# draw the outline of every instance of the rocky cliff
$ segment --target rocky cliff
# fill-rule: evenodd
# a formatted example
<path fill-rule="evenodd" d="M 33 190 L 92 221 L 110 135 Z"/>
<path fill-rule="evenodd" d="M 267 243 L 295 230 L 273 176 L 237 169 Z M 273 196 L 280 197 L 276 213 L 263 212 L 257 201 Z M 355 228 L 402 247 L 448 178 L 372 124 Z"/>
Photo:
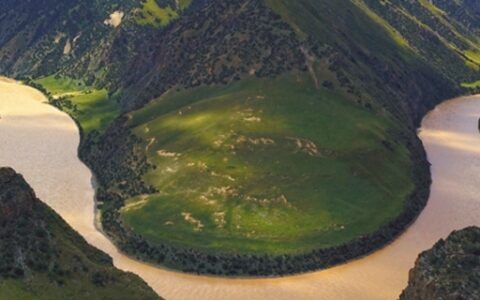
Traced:
<path fill-rule="evenodd" d="M 480 299 L 480 228 L 476 227 L 472 227 L 452 233 L 446 240 L 441 240 L 431 249 L 421 254 L 417 260 L 415 266 L 410 272 L 409 284 L 400 297 L 400 300 L 458 300 L 463 299 L 467 300 Z"/>

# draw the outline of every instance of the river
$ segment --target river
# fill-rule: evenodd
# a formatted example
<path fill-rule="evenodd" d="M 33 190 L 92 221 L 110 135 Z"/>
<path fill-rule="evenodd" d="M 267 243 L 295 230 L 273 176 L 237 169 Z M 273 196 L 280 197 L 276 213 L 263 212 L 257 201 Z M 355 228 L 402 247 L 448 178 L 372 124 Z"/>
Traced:
<path fill-rule="evenodd" d="M 480 226 L 480 138 L 477 125 L 480 114 L 480 95 L 447 101 L 437 107 L 425 117 L 419 135 L 425 145 L 432 168 L 433 184 L 429 203 L 416 222 L 398 239 L 388 246 L 367 257 L 323 271 L 274 279 L 231 279 L 189 275 L 153 267 L 133 260 L 120 253 L 94 226 L 94 191 L 92 187 L 92 173 L 78 158 L 79 133 L 75 124 L 66 114 L 47 104 L 44 96 L 38 91 L 6 79 L 0 79 L 0 166 L 10 166 L 23 175 L 36 192 L 37 196 L 49 205 L 58 213 L 91 244 L 111 255 L 117 268 L 137 273 L 160 295 L 171 300 L 275 299 L 370 300 L 395 300 L 407 284 L 408 272 L 420 252 L 432 246 L 435 241 L 446 236 L 453 230 L 472 225 Z"/>

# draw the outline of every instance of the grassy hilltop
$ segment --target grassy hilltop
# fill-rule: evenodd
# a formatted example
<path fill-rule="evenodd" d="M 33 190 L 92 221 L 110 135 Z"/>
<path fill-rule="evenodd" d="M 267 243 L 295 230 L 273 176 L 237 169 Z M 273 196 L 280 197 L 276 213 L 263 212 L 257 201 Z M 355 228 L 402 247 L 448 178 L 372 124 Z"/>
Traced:
<path fill-rule="evenodd" d="M 407 149 L 394 140 L 393 133 L 399 130 L 387 116 L 375 115 L 370 110 L 356 107 L 336 93 L 327 89 L 317 90 L 308 77 L 298 78 L 288 76 L 273 80 L 245 80 L 226 87 L 206 87 L 165 95 L 133 114 L 129 123 L 136 135 L 142 138 L 148 158 L 156 167 L 144 176 L 146 182 L 160 191 L 151 195 L 142 195 L 128 200 L 122 210 L 124 221 L 136 231 L 152 241 L 177 243 L 183 246 L 208 250 L 281 254 L 286 253 L 300 253 L 318 248 L 334 246 L 347 242 L 359 235 L 370 233 L 399 214 L 413 188 L 410 177 L 411 168 Z"/>

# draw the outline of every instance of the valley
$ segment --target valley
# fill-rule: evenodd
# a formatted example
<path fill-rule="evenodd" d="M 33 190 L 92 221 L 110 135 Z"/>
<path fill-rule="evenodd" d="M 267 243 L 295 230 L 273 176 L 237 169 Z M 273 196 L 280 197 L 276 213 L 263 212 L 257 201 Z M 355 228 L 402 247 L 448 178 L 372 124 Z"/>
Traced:
<path fill-rule="evenodd" d="M 383 8 L 370 1 L 311 2 L 253 1 L 241 5 L 233 1 L 217 6 L 199 1 L 180 3 L 151 0 L 125 14 L 133 4 L 128 0 L 119 7 L 108 3 L 98 11 L 92 11 L 92 18 L 102 20 L 101 11 L 112 9 L 123 14 L 119 26 L 92 23 L 71 41 L 63 34 L 55 34 L 55 44 L 73 47 L 77 52 L 62 58 L 64 63 L 56 65 L 41 57 L 46 69 L 24 70 L 5 61 L 5 69 L 27 75 L 24 82 L 47 93 L 51 104 L 70 114 L 78 124 L 81 132 L 80 157 L 92 170 L 98 180 L 97 199 L 102 229 L 120 250 L 140 260 L 190 273 L 236 276 L 272 276 L 299 273 L 326 268 L 362 256 L 386 245 L 401 234 L 426 205 L 430 181 L 427 161 L 420 140 L 412 133 L 423 113 L 444 98 L 459 94 L 461 88 L 473 90 L 479 67 L 475 58 L 479 48 L 469 19 L 442 20 L 441 15 L 450 11 L 435 10 L 424 2 L 410 5 L 397 2 Z M 94 50 L 79 37 L 86 33 L 101 46 Z M 432 47 L 422 36 L 440 40 L 440 47 L 426 56 Z M 418 21 L 395 13 L 399 10 L 418 15 Z M 219 47 L 202 43 L 203 33 L 206 39 Z M 321 24 L 335 24 L 329 31 Z M 175 45 L 176 53 L 164 47 Z M 190 54 L 186 53 L 192 46 L 198 50 Z M 336 24 L 334 16 L 345 21 Z M 186 32 L 180 38 L 174 32 Z M 341 15 L 328 14 L 333 9 Z"/>
<path fill-rule="evenodd" d="M 461 95 L 472 95 L 480 91 L 480 7 L 474 0 L 390 1 L 360 0 L 244 0 L 156 0 L 84 1 L 41 0 L 37 2 L 6 0 L 0 16 L 0 74 L 20 81 L 2 80 L 0 93 L 1 165 L 14 167 L 52 208 L 91 243 L 112 256 L 116 267 L 137 273 L 162 296 L 184 299 L 194 296 L 211 299 L 215 287 L 215 297 L 272 297 L 291 287 L 290 298 L 311 299 L 321 292 L 333 300 L 359 294 L 361 299 L 388 299 L 398 296 L 417 253 L 460 226 L 477 225 L 478 205 L 472 197 L 476 187 L 464 174 L 474 171 L 477 140 L 471 131 L 479 126 L 475 96 L 443 102 Z M 379 289 L 372 278 L 393 281 Z"/>

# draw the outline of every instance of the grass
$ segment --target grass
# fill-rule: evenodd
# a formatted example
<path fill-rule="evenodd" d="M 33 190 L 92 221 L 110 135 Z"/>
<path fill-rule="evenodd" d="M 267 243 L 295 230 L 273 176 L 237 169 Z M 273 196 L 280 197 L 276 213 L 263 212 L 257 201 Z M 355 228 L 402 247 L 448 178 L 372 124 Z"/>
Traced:
<path fill-rule="evenodd" d="M 334 43 L 338 41 L 338 35 L 343 29 L 348 30 L 349 37 L 355 42 L 359 44 L 364 44 L 366 40 L 370 41 L 367 45 L 370 50 L 381 53 L 385 52 L 385 48 L 379 48 L 388 46 L 398 51 L 398 46 L 401 46 L 402 50 L 409 50 L 408 42 L 403 38 L 399 32 L 367 6 L 364 2 L 359 0 L 351 1 L 341 0 L 333 2 L 331 1 L 304 0 L 300 1 L 276 0 L 266 0 L 266 4 L 277 13 L 293 27 L 302 36 L 307 37 L 311 35 L 322 41 Z M 339 20 L 343 21 L 333 28 L 336 30 L 331 30 L 327 27 L 322 25 L 324 23 L 334 23 Z M 334 11 L 340 15 L 331 14 L 330 11 Z"/>
<path fill-rule="evenodd" d="M 406 48 L 410 48 L 407 40 L 394 28 L 385 20 L 378 15 L 372 10 L 361 0 L 353 0 L 353 3 L 359 7 L 369 18 L 379 25 L 379 27 L 384 29 L 390 36 L 395 43 L 400 46 Z"/>
<path fill-rule="evenodd" d="M 468 83 L 462 83 L 461 86 L 465 88 L 471 88 L 473 89 L 480 88 L 480 79 L 479 81 Z"/>
<path fill-rule="evenodd" d="M 75 107 L 61 107 L 76 120 L 77 120 L 84 133 L 87 134 L 95 130 L 101 132 L 118 116 L 119 110 L 116 101 L 108 95 L 108 91 L 105 89 L 98 90 L 86 85 L 81 81 L 67 78 L 52 76 L 37 79 L 36 82 L 44 87 L 51 95 L 54 98 L 67 97 Z"/>
<path fill-rule="evenodd" d="M 342 244 L 364 234 L 372 232 L 399 215 L 403 208 L 407 197 L 413 189 L 409 152 L 392 137 L 392 133 L 399 130 L 388 117 L 377 114 L 346 100 L 341 94 L 325 89 L 317 90 L 306 76 L 287 76 L 273 80 L 244 80 L 228 86 L 204 87 L 192 90 L 168 93 L 133 114 L 130 123 L 135 134 L 143 139 L 148 159 L 158 167 L 144 176 L 146 182 L 158 188 L 159 194 L 145 195 L 130 199 L 121 212 L 126 224 L 152 242 L 162 242 L 211 251 L 270 254 L 275 253 L 295 253 Z"/>
<path fill-rule="evenodd" d="M 480 51 L 476 50 L 468 50 L 463 53 L 468 57 L 468 58 L 478 65 L 480 65 Z"/>
<path fill-rule="evenodd" d="M 177 11 L 173 8 L 169 6 L 163 8 L 159 6 L 155 0 L 146 0 L 143 4 L 141 11 L 138 14 L 136 18 L 136 22 L 141 25 L 149 25 L 155 27 L 163 27 L 169 24 L 173 20 L 179 16 Z M 192 1 L 184 0 L 180 2 L 180 8 L 186 8 L 190 3 Z"/>

